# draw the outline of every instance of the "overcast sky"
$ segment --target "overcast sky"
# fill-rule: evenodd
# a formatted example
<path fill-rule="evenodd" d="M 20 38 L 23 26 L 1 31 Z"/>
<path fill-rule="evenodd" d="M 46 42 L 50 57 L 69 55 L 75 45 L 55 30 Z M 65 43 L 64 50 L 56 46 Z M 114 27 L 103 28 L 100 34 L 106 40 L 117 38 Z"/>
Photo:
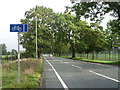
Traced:
<path fill-rule="evenodd" d="M 64 12 L 66 4 L 67 5 L 71 6 L 69 5 L 71 5 L 70 0 L 1 0 L 0 3 L 0 44 L 1 44 L 5 43 L 7 47 L 8 50 L 11 51 L 11 49 L 16 49 L 17 51 L 17 33 L 15 32 L 10 32 L 10 24 L 20 24 L 20 19 L 24 18 L 24 14 L 26 10 L 27 11 L 36 6 L 36 5 L 41 6 L 43 6 L 51 8 L 56 12 Z M 102 25 L 105 26 L 106 22 L 109 20 L 109 16 L 106 16 L 106 19 L 104 20 Z"/>
<path fill-rule="evenodd" d="M 0 44 L 1 44 L 5 43 L 7 47 L 8 50 L 10 50 L 14 48 L 17 49 L 17 33 L 15 32 L 10 32 L 10 24 L 20 24 L 20 19 L 24 18 L 24 14 L 26 10 L 27 11 L 36 6 L 37 5 L 41 6 L 45 6 L 51 8 L 56 12 L 64 12 L 65 8 L 66 5 L 70 5 L 71 4 L 69 0 L 1 0 L 0 3 Z"/>

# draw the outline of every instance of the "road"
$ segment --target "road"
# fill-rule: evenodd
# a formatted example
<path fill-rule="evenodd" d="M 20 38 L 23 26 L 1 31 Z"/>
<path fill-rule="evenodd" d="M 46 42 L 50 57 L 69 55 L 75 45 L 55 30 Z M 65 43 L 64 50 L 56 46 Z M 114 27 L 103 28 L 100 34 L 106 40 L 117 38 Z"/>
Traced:
<path fill-rule="evenodd" d="M 44 56 L 45 59 L 44 64 L 44 76 L 46 84 L 46 88 L 59 88 L 69 90 L 73 89 L 74 90 L 76 89 L 81 90 L 114 90 L 120 90 L 118 89 L 120 81 L 119 79 L 118 81 L 118 70 L 119 70 L 117 66 L 108 65 L 92 63 L 80 61 L 68 59 L 66 59 L 58 57 Z"/>

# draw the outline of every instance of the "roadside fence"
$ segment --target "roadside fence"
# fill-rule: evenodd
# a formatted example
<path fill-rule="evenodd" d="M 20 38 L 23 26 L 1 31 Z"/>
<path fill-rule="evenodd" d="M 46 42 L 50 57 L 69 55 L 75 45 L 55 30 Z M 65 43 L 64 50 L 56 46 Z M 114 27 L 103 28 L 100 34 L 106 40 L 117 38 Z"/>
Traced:
<path fill-rule="evenodd" d="M 94 59 L 99 60 L 120 60 L 120 51 L 116 50 L 112 51 L 103 51 L 96 53 L 94 53 Z M 92 57 L 93 53 L 88 53 L 90 54 L 84 53 L 76 53 L 76 57 L 79 57 L 87 59 L 92 59 Z M 65 53 L 61 55 L 66 56 L 71 56 L 73 55 L 69 53 L 65 54 Z"/>

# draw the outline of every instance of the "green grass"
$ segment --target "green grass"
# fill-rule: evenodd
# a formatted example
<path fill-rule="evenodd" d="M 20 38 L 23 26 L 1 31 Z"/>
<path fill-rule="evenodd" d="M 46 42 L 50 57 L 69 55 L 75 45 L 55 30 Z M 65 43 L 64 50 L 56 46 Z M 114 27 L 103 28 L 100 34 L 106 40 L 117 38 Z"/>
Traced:
<path fill-rule="evenodd" d="M 120 64 L 120 61 L 116 60 L 118 61 L 112 61 L 114 60 L 110 61 L 102 60 L 97 60 L 85 59 L 78 57 L 74 58 L 67 56 L 61 56 L 64 58 L 70 59 L 83 61 L 96 63 L 107 64 Z"/>
<path fill-rule="evenodd" d="M 43 64 L 43 60 L 41 59 L 37 60 L 33 59 L 28 59 L 24 61 L 21 61 L 21 75 L 20 84 L 17 83 L 17 79 L 18 71 L 17 62 L 15 63 L 8 64 L 4 64 L 2 67 L 2 86 L 3 90 L 5 88 L 36 88 L 38 84 L 38 82 L 41 76 L 42 72 Z"/>

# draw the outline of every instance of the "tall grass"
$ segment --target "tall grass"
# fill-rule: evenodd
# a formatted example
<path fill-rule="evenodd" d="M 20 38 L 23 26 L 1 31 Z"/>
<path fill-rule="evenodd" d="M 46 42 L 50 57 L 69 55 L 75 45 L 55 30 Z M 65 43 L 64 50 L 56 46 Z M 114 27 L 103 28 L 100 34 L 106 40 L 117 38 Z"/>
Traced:
<path fill-rule="evenodd" d="M 42 73 L 43 64 L 43 60 L 41 59 L 35 60 L 37 59 L 28 58 L 30 59 L 25 60 L 20 62 L 21 72 L 20 84 L 17 83 L 18 67 L 17 62 L 13 63 L 5 64 L 1 67 L 3 67 L 2 70 L 3 74 L 2 72 L 2 88 L 36 88 L 37 86 Z"/>

